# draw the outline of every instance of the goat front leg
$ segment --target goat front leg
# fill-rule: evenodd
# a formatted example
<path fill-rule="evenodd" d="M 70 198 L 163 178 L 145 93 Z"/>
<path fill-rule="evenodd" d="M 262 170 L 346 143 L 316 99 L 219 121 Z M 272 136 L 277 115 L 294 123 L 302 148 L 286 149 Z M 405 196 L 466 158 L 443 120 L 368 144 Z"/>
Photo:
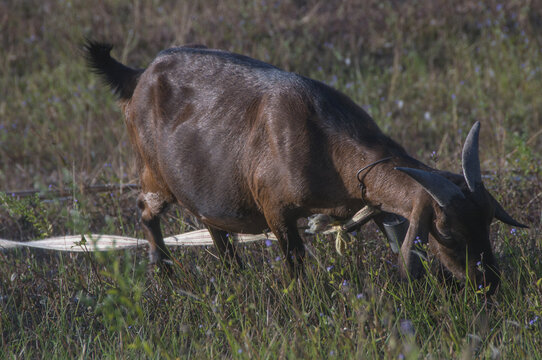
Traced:
<path fill-rule="evenodd" d="M 160 226 L 160 215 L 164 212 L 167 207 L 168 203 L 165 198 L 158 193 L 150 192 L 143 192 L 138 197 L 137 204 L 141 211 L 141 217 L 143 228 L 146 238 L 149 243 L 149 259 L 151 264 L 161 265 L 165 262 L 171 263 L 171 254 L 165 245 Z"/>
<path fill-rule="evenodd" d="M 407 279 L 409 276 L 415 279 L 419 278 L 423 275 L 424 271 L 422 260 L 426 255 L 425 251 L 422 249 L 422 245 L 428 244 L 429 226 L 430 221 L 427 209 L 419 209 L 421 210 L 414 211 L 409 220 L 410 224 L 399 254 L 399 266 L 402 279 Z"/>
<path fill-rule="evenodd" d="M 242 270 L 244 267 L 240 257 L 239 256 L 234 245 L 230 240 L 227 232 L 210 226 L 206 226 L 211 236 L 221 259 L 226 265 L 231 266 L 234 259 L 237 264 Z"/>
<path fill-rule="evenodd" d="M 266 220 L 272 232 L 276 235 L 281 249 L 284 255 L 290 274 L 294 278 L 302 277 L 304 272 L 303 267 L 303 262 L 305 254 L 305 248 L 297 227 L 297 219 L 294 217 L 289 217 L 290 221 L 286 220 L 287 217 L 279 213 L 265 213 Z"/>

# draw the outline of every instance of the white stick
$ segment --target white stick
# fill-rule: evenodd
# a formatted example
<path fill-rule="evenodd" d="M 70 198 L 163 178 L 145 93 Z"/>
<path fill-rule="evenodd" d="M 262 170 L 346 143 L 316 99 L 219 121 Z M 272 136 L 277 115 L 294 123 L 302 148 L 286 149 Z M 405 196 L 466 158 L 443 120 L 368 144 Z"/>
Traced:
<path fill-rule="evenodd" d="M 23 247 L 28 247 L 59 251 L 76 252 L 92 252 L 99 251 L 118 250 L 141 247 L 147 245 L 147 240 L 122 236 L 93 234 L 91 235 L 74 235 L 48 238 L 34 241 L 22 242 L 0 239 L 0 250 L 5 250 Z M 164 241 L 167 246 L 205 246 L 214 245 L 211 236 L 207 230 L 198 230 L 165 238 Z M 252 235 L 244 234 L 233 234 L 234 241 L 241 243 L 246 243 L 269 239 L 276 240 L 275 236 L 271 234 L 267 235 L 263 234 Z"/>

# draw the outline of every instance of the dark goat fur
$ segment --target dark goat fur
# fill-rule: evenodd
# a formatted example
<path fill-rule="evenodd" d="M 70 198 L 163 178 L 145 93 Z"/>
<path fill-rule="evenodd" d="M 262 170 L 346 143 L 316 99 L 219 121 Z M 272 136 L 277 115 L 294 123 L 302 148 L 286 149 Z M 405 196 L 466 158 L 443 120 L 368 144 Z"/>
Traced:
<path fill-rule="evenodd" d="M 269 227 L 277 237 L 290 269 L 296 275 L 302 268 L 304 246 L 297 229 L 297 219 L 315 213 L 322 213 L 345 219 L 366 205 L 405 217 L 411 223 L 398 259 L 403 275 L 419 276 L 422 270 L 420 259 L 413 250 L 416 239 L 427 242 L 445 267 L 458 277 L 465 278 L 467 268 L 476 283 L 488 282 L 493 292 L 499 281 L 498 270 L 489 241 L 489 225 L 494 216 L 510 224 L 521 226 L 507 214 L 483 187 L 476 174 L 465 177 L 477 182 L 477 193 L 470 191 L 463 176 L 432 169 L 408 155 L 401 146 L 382 133 L 370 116 L 345 95 L 320 82 L 287 72 L 260 61 L 228 52 L 197 47 L 180 47 L 162 51 L 145 70 L 131 69 L 110 57 L 110 46 L 87 41 L 86 50 L 89 66 L 104 78 L 119 98 L 129 135 L 138 159 L 142 192 L 138 201 L 146 234 L 150 244 L 151 262 L 157 262 L 170 256 L 164 245 L 158 218 L 169 203 L 178 203 L 190 211 L 207 226 L 220 253 L 223 258 L 240 260 L 226 232 L 260 233 Z M 369 168 L 363 176 L 365 190 L 362 197 L 356 175 L 357 170 L 386 156 L 392 159 Z M 447 186 L 450 192 L 437 194 L 418 176 L 428 177 Z M 476 141 L 465 153 L 477 153 L 478 124 L 471 132 Z M 482 262 L 485 272 L 479 271 L 478 261 Z"/>

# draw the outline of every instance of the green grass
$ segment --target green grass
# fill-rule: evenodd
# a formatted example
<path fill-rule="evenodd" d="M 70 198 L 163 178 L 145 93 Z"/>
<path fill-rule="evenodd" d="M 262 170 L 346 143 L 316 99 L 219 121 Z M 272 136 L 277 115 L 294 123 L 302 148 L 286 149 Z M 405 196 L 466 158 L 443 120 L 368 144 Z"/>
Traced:
<path fill-rule="evenodd" d="M 498 352 L 504 359 L 520 355 L 536 357 L 541 344 L 540 301 L 542 293 L 538 277 L 542 269 L 531 256 L 521 254 L 520 244 L 528 238 L 522 231 L 512 239 L 516 244 L 508 246 L 515 256 L 504 262 L 508 267 L 519 270 L 505 272 L 503 284 L 497 296 L 489 303 L 472 289 L 462 289 L 444 285 L 433 275 L 411 284 L 398 281 L 397 271 L 380 237 L 362 239 L 343 258 L 335 254 L 331 240 L 314 240 L 309 247 L 315 256 L 308 259 L 306 276 L 302 282 L 289 283 L 276 245 L 257 244 L 242 247 L 247 271 L 228 271 L 207 252 L 195 250 L 176 251 L 175 255 L 183 265 L 172 280 L 163 279 L 159 273 L 148 274 L 141 254 L 100 254 L 75 257 L 21 252 L 4 259 L 2 314 L 3 349 L 13 355 L 20 354 L 31 358 L 46 353 L 59 357 L 74 357 L 84 354 L 90 357 L 113 356 L 129 357 L 144 356 L 160 358 L 192 355 L 197 358 L 222 356 L 243 358 L 308 357 L 329 357 L 416 358 L 422 354 L 430 354 L 437 358 L 458 357 L 466 353 L 487 358 Z"/>
<path fill-rule="evenodd" d="M 215 5 L 205 2 L 147 1 L 104 1 L 91 5 L 83 1 L 26 1 L 0 3 L 0 34 L 0 192 L 0 237 L 20 241 L 61 234 L 104 233 L 142 237 L 134 191 L 94 194 L 83 191 L 84 185 L 138 182 L 121 115 L 111 94 L 84 65 L 80 46 L 85 36 L 115 43 L 114 55 L 133 66 L 145 66 L 158 51 L 171 45 L 195 42 L 246 54 L 333 85 L 368 110 L 382 128 L 419 159 L 437 168 L 460 172 L 460 149 L 468 130 L 476 120 L 482 121 L 481 156 L 485 185 L 514 217 L 532 226 L 527 230 L 513 229 L 495 221 L 490 235 L 503 278 L 499 292 L 491 299 L 461 284 L 445 284 L 434 273 L 415 283 L 401 282 L 389 247 L 373 225 L 366 225 L 344 257 L 335 253 L 333 239 L 309 237 L 305 279 L 291 283 L 277 245 L 253 244 L 240 247 L 247 270 L 226 269 L 216 258 L 214 249 L 176 249 L 173 253 L 182 265 L 171 280 L 147 268 L 145 252 L 72 255 L 23 250 L 0 253 L 0 358 L 186 358 L 471 358 L 541 358 L 542 340 L 542 147 L 541 6 L 535 2 L 418 1 L 392 5 L 383 2 L 224 1 Z M 174 207 L 163 219 L 163 233 L 174 234 L 201 226 L 189 215 Z M 26 189 L 64 189 L 71 195 L 60 199 L 50 195 L 20 199 L 9 192 Z"/>

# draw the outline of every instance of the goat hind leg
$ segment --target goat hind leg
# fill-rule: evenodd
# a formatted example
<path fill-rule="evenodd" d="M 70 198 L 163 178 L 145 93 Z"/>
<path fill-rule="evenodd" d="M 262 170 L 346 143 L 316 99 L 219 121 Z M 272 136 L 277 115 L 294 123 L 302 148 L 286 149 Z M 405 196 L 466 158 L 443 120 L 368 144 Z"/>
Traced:
<path fill-rule="evenodd" d="M 149 243 L 149 259 L 151 264 L 162 264 L 166 261 L 171 261 L 171 256 L 169 251 L 165 245 L 160 226 L 160 214 L 164 212 L 168 204 L 165 198 L 156 193 L 147 192 L 139 195 L 137 202 L 138 207 L 141 209 L 141 217 L 143 228 L 146 238 Z"/>

